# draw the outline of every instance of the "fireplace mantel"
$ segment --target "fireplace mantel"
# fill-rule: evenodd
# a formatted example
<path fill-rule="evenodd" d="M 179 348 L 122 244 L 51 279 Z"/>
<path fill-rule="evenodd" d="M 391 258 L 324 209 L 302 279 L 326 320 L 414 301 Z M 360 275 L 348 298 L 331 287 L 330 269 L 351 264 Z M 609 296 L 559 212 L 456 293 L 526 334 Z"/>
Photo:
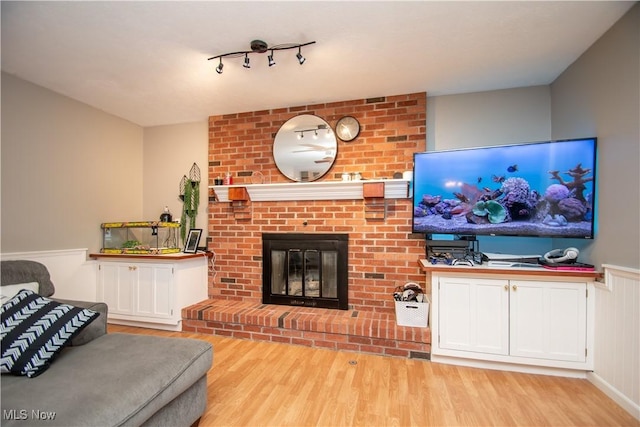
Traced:
<path fill-rule="evenodd" d="M 225 185 L 216 185 L 208 187 L 215 193 L 218 202 L 229 202 L 229 188 L 245 188 L 251 201 L 291 201 L 314 200 L 338 200 L 363 199 L 363 183 L 384 183 L 384 199 L 404 199 L 409 198 L 409 181 L 404 179 L 387 179 L 382 180 L 340 181 L 318 181 L 297 183 L 249 184 Z"/>

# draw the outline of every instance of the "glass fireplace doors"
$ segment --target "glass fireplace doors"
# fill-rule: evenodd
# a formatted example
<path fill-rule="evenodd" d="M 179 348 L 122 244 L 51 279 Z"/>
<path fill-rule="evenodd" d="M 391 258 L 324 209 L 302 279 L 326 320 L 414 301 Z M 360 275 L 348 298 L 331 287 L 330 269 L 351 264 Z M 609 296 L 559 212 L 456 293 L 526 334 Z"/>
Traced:
<path fill-rule="evenodd" d="M 348 235 L 291 234 L 263 234 L 263 303 L 343 309 L 347 310 L 347 254 L 348 238 L 342 237 Z"/>

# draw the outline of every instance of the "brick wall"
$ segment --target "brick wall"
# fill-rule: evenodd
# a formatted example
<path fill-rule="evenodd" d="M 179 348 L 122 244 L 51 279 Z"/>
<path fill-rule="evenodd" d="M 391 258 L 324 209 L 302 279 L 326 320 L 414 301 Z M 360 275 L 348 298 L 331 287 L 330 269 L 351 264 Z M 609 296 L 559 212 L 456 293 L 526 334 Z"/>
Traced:
<path fill-rule="evenodd" d="M 260 302 L 262 289 L 262 232 L 349 233 L 349 303 L 355 310 L 393 312 L 392 290 L 395 286 L 410 281 L 424 283 L 424 274 L 418 269 L 417 260 L 424 255 L 424 236 L 411 234 L 411 199 L 390 200 L 386 220 L 365 220 L 363 200 L 279 202 L 250 202 L 251 219 L 235 219 L 229 203 L 210 202 L 208 223 L 209 249 L 215 252 L 215 271 L 209 275 L 209 296 L 214 299 L 242 300 Z M 338 180 L 343 172 L 361 172 L 364 178 L 391 178 L 394 173 L 413 169 L 413 152 L 424 151 L 426 146 L 426 93 L 410 94 L 215 116 L 209 117 L 209 185 L 213 185 L 213 179 L 230 171 L 236 184 L 252 183 L 251 173 L 258 170 L 270 183 L 289 182 L 276 168 L 271 151 L 276 132 L 285 121 L 299 114 L 316 114 L 334 127 L 339 118 L 348 114 L 356 117 L 361 125 L 361 132 L 357 139 L 349 143 L 339 142 L 337 158 L 332 168 L 322 180 Z"/>

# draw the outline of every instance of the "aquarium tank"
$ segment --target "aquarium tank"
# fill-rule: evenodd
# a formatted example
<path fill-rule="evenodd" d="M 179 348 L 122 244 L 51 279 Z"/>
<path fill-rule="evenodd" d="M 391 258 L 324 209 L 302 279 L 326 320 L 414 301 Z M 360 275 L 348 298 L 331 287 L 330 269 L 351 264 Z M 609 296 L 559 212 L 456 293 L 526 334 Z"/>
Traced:
<path fill-rule="evenodd" d="M 589 138 L 473 148 L 456 150 L 414 153 L 412 229 L 414 233 L 430 234 L 511 236 L 590 239 L 594 238 L 596 173 L 596 148 L 597 138 Z"/>

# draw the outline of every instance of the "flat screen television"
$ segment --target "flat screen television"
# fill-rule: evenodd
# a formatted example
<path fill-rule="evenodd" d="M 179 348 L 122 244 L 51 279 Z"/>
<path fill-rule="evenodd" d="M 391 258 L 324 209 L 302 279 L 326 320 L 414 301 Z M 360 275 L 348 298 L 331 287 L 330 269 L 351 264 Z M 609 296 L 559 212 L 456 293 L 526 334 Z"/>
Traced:
<path fill-rule="evenodd" d="M 415 153 L 414 157 L 412 229 L 414 233 L 477 236 L 484 235 L 590 239 L 594 237 L 595 182 L 596 172 L 596 138 L 566 140 Z"/>

